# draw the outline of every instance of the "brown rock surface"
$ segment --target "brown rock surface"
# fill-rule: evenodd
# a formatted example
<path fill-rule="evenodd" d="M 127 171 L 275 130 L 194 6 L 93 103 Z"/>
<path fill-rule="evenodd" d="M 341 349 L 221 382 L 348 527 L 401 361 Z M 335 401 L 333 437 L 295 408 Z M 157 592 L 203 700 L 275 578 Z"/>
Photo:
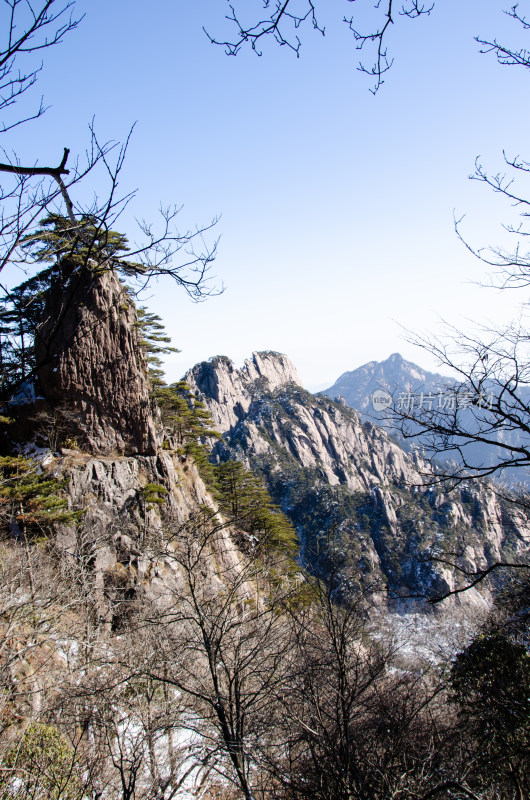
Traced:
<path fill-rule="evenodd" d="M 51 288 L 42 322 L 38 330 L 35 342 L 40 388 L 46 399 L 66 406 L 78 420 L 76 425 L 82 445 L 88 447 L 93 454 L 153 454 L 156 450 L 156 430 L 150 406 L 146 363 L 139 345 L 136 308 L 113 271 L 98 272 L 85 268 L 76 268 L 66 281 L 57 281 Z"/>

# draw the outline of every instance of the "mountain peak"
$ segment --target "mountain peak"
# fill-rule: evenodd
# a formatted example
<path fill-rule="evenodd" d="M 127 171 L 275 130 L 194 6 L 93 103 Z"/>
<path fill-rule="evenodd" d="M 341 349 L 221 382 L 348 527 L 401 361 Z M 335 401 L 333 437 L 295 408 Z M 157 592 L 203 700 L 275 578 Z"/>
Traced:
<path fill-rule="evenodd" d="M 239 460 L 261 477 L 275 501 L 289 517 L 299 536 L 302 563 L 321 577 L 338 552 L 347 556 L 339 568 L 346 581 L 384 582 L 389 588 L 389 595 L 420 596 L 428 592 L 444 593 L 458 586 L 460 566 L 452 571 L 424 558 L 431 548 L 439 552 L 443 542 L 466 554 L 465 569 L 474 570 L 478 563 L 490 564 L 489 559 L 502 558 L 501 550 L 509 541 L 514 522 L 502 520 L 507 511 L 499 506 L 491 489 L 477 486 L 473 503 L 469 502 L 470 490 L 449 498 L 431 487 L 425 491 L 418 488 L 422 481 L 419 471 L 427 469 L 418 452 L 411 457 L 377 425 L 361 425 L 358 414 L 319 395 L 313 396 L 295 386 L 296 372 L 288 358 L 275 352 L 254 353 L 241 369 L 234 369 L 232 364 L 217 359 L 210 383 L 200 380 L 203 364 L 193 370 L 196 385 L 223 438 L 215 444 L 214 458 Z M 389 381 L 414 381 L 421 370 L 394 353 L 386 362 L 375 362 L 356 371 L 366 391 L 390 374 Z M 326 541 L 334 547 L 326 553 Z"/>
<path fill-rule="evenodd" d="M 400 353 L 393 353 L 386 359 L 382 361 L 371 361 L 351 371 L 343 373 L 332 386 L 322 393 L 332 398 L 339 396 L 344 397 L 349 405 L 362 413 L 369 409 L 372 394 L 375 390 L 383 388 L 393 393 L 400 391 L 408 392 L 422 390 L 438 392 L 451 379 L 435 373 L 430 373 L 412 362 L 405 360 Z"/>
<path fill-rule="evenodd" d="M 225 356 L 217 356 L 192 368 L 184 378 L 195 392 L 211 399 L 211 413 L 216 429 L 222 433 L 231 429 L 247 413 L 257 389 L 271 392 L 283 386 L 291 384 L 302 385 L 293 363 L 286 355 L 272 351 L 258 351 L 252 353 L 251 358 L 246 360 L 240 370 L 235 368 L 233 362 Z"/>
<path fill-rule="evenodd" d="M 291 360 L 285 355 L 274 351 L 258 351 L 252 353 L 252 359 L 246 361 L 243 370 L 247 371 L 250 380 L 255 380 L 258 378 L 265 378 L 268 382 L 270 391 L 285 385 L 293 383 L 301 386 L 301 381 L 298 375 L 295 367 Z"/>

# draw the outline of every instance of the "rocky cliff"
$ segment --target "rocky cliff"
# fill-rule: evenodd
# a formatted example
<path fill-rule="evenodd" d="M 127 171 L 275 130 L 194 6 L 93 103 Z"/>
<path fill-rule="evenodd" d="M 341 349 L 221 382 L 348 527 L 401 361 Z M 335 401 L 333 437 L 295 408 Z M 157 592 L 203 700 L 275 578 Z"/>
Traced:
<path fill-rule="evenodd" d="M 427 468 L 416 455 L 409 456 L 383 429 L 361 420 L 356 412 L 342 403 L 308 393 L 296 381 L 296 371 L 285 356 L 253 354 L 252 365 L 267 360 L 267 380 L 247 365 L 239 371 L 225 358 L 217 358 L 197 366 L 185 377 L 208 407 L 224 439 L 214 448 L 218 458 L 236 457 L 261 474 L 273 496 L 297 527 L 305 560 L 313 569 L 328 568 L 331 551 L 339 554 L 350 575 L 383 580 L 394 597 L 446 592 L 464 584 L 465 572 L 477 571 L 504 557 L 518 558 L 529 549 L 529 530 L 486 484 L 471 484 L 449 494 L 422 487 L 422 473 Z"/>
<path fill-rule="evenodd" d="M 157 445 L 156 427 L 150 403 L 146 365 L 138 341 L 137 317 L 134 305 L 117 276 L 111 271 L 96 272 L 87 268 L 78 268 L 56 280 L 49 291 L 43 319 L 34 340 L 40 390 L 47 400 L 67 408 L 71 426 L 75 429 L 75 434 L 93 454 L 155 454 Z"/>
<path fill-rule="evenodd" d="M 216 429 L 221 432 L 228 431 L 247 415 L 253 400 L 261 392 L 273 391 L 281 386 L 292 384 L 298 385 L 300 381 L 293 364 L 286 356 L 273 352 L 254 352 L 250 360 L 246 360 L 241 369 L 236 369 L 230 360 L 222 355 L 196 366 L 188 377 L 193 389 L 209 399 L 209 409 Z"/>
<path fill-rule="evenodd" d="M 405 450 L 429 448 L 430 436 L 419 433 L 419 428 L 412 423 L 408 423 L 409 432 L 415 431 L 417 435 L 411 438 L 402 438 L 400 425 L 388 408 L 381 409 L 374 407 L 373 396 L 377 390 L 384 390 L 392 397 L 394 409 L 399 412 L 416 406 L 425 398 L 436 412 L 460 384 L 457 379 L 427 371 L 420 366 L 404 359 L 399 353 L 394 353 L 382 362 L 371 361 L 354 370 L 343 373 L 331 387 L 321 393 L 331 398 L 343 400 L 352 408 L 359 412 L 360 418 L 382 426 L 399 441 Z M 507 453 L 491 443 L 459 441 L 469 463 L 494 466 L 505 459 Z M 529 438 L 521 426 L 506 425 L 501 428 L 494 427 L 490 433 L 490 442 L 494 439 L 515 449 L 528 445 Z M 530 484 L 530 470 L 522 465 L 512 469 L 506 469 L 492 474 L 491 480 L 512 485 L 516 488 L 522 483 Z M 461 422 L 470 432 L 477 431 L 478 422 L 472 409 L 461 408 L 460 413 Z M 520 386 L 517 390 L 521 403 L 528 406 L 530 399 L 530 392 L 527 386 Z M 459 451 L 452 451 L 445 456 L 457 463 L 460 459 Z M 487 398 L 490 390 L 486 381 L 482 387 L 483 396 Z M 496 387 L 492 383 L 491 391 L 496 394 Z M 437 459 L 443 460 L 443 456 L 438 454 Z"/>
<path fill-rule="evenodd" d="M 169 440 L 162 440 L 156 411 L 150 397 L 146 366 L 139 339 L 135 309 L 117 278 L 110 272 L 73 273 L 51 289 L 36 344 L 41 395 L 36 402 L 12 405 L 18 431 L 28 436 L 15 447 L 12 435 L 4 437 L 12 452 L 2 458 L 0 573 L 2 728 L 0 759 L 10 765 L 11 784 L 3 780 L 1 795 L 24 795 L 116 798 L 124 787 L 141 797 L 203 797 L 206 791 L 220 796 L 211 773 L 217 732 L 191 699 L 200 696 L 194 689 L 207 673 L 209 661 L 201 633 L 212 618 L 217 631 L 220 612 L 242 625 L 250 607 L 260 610 L 259 588 L 238 545 L 242 532 L 226 524 L 199 473 L 196 459 L 183 448 L 171 451 Z M 62 431 L 43 434 L 40 426 L 55 427 L 59 419 Z M 4 427 L 13 427 L 10 418 L 3 417 Z M 212 709 L 221 694 L 217 687 Z"/>
<path fill-rule="evenodd" d="M 68 479 L 68 507 L 82 512 L 77 523 L 57 525 L 56 548 L 66 562 L 90 564 L 94 597 L 98 615 L 98 623 L 110 630 L 118 630 L 126 617 L 129 609 L 146 599 L 167 605 L 173 596 L 182 591 L 182 578 L 170 544 L 172 537 L 187 529 L 191 537 L 203 510 L 208 508 L 215 516 L 215 505 L 194 464 L 183 462 L 181 458 L 162 451 L 153 456 L 103 457 L 64 449 L 46 462 L 48 471 Z M 222 588 L 222 580 L 233 579 L 240 571 L 238 551 L 231 538 L 231 529 L 217 522 L 216 551 L 212 556 L 209 569 L 203 573 L 203 581 Z"/>
<path fill-rule="evenodd" d="M 84 269 L 63 270 L 50 289 L 35 344 L 40 394 L 38 419 L 58 419 L 64 433 L 50 449 L 42 463 L 47 472 L 67 483 L 68 508 L 79 513 L 77 521 L 57 527 L 56 545 L 66 561 L 73 559 L 89 565 L 93 576 L 100 624 L 115 630 L 126 607 L 124 596 L 132 603 L 140 602 L 142 596 L 170 598 L 179 583 L 178 570 L 169 553 L 163 554 L 172 536 L 208 509 L 215 515 L 217 507 L 201 478 L 193 459 L 162 448 L 162 429 L 156 406 L 151 402 L 147 366 L 139 341 L 137 309 L 114 271 Z M 238 548 L 231 542 L 231 530 L 218 519 L 217 550 L 204 580 L 219 583 L 216 569 L 226 577 L 239 569 Z M 256 369 L 266 370 L 266 358 Z"/>

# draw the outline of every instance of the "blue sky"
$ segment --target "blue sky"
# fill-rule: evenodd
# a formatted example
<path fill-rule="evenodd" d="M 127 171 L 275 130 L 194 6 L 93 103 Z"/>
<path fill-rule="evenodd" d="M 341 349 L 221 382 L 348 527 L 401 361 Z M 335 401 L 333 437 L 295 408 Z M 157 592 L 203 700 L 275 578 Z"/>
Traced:
<path fill-rule="evenodd" d="M 199 305 L 191 303 L 180 289 L 165 281 L 151 286 L 141 299 L 163 319 L 180 353 L 167 359 L 168 378 L 177 379 L 196 362 L 217 354 L 229 355 L 238 365 L 254 350 L 279 350 L 292 357 L 307 388 L 325 388 L 343 372 L 396 351 L 432 369 L 437 365 L 404 341 L 401 327 L 436 332 L 440 316 L 464 328 L 469 318 L 485 321 L 509 318 L 518 297 L 478 288 L 485 269 L 459 243 L 453 231 L 453 212 L 466 215 L 463 229 L 473 245 L 494 245 L 507 241 L 500 223 L 515 220 L 514 211 L 480 184 L 467 180 L 477 155 L 492 173 L 502 168 L 502 150 L 530 158 L 528 143 L 530 74 L 498 66 L 493 56 L 479 55 L 474 34 L 517 42 L 521 37 L 496 0 L 440 1 L 429 18 L 399 21 L 388 43 L 396 62 L 375 98 L 366 79 L 356 70 L 359 57 L 341 16 L 356 9 L 362 15 L 368 3 L 327 2 L 327 37 L 307 29 L 299 60 L 285 48 L 267 45 L 262 59 L 247 51 L 232 59 L 207 41 L 201 26 L 221 37 L 226 33 L 223 0 L 154 0 L 149 6 L 138 0 L 77 0 L 85 21 L 59 46 L 47 52 L 38 88 L 51 107 L 43 118 L 15 132 L 7 146 L 16 149 L 21 161 L 58 162 L 63 146 L 82 153 L 88 140 L 87 125 L 93 116 L 101 139 L 124 139 L 131 124 L 137 123 L 120 183 L 123 191 L 139 190 L 118 227 L 134 239 L 134 217 L 153 219 L 160 204 L 182 204 L 181 229 L 205 223 L 218 214 L 219 254 L 213 270 L 226 292 Z"/>

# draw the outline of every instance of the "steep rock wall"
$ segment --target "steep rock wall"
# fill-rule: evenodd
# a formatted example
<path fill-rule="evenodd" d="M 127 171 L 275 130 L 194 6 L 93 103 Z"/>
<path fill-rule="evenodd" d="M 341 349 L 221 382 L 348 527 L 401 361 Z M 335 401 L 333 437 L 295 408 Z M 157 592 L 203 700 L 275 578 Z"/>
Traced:
<path fill-rule="evenodd" d="M 211 561 L 204 578 L 213 591 L 222 589 L 221 575 L 228 581 L 241 569 L 240 554 L 231 539 L 231 530 L 222 520 L 193 460 L 162 449 L 161 421 L 151 400 L 146 361 L 141 347 L 135 305 L 113 270 L 83 268 L 63 262 L 48 294 L 44 314 L 35 340 L 39 387 L 48 406 L 61 412 L 78 442 L 79 449 L 65 448 L 48 456 L 46 469 L 68 481 L 68 508 L 80 513 L 77 523 L 58 525 L 56 543 L 64 558 L 80 562 L 93 577 L 100 622 L 114 629 L 128 602 L 141 602 L 142 595 L 167 604 L 182 588 L 182 576 L 170 549 L 174 534 L 195 536 L 204 510 L 209 509 L 219 533 Z"/>
<path fill-rule="evenodd" d="M 215 591 L 223 591 L 223 581 L 236 580 L 242 569 L 239 552 L 232 539 L 232 531 L 216 513 L 216 507 L 192 460 L 183 462 L 180 458 L 162 451 L 152 456 L 118 457 L 98 457 L 63 448 L 62 456 L 56 456 L 49 467 L 56 475 L 68 478 L 68 508 L 82 512 L 78 523 L 58 525 L 56 544 L 63 557 L 90 567 L 98 612 L 98 621 L 111 629 L 116 628 L 127 609 L 127 602 L 141 603 L 143 596 L 167 608 L 184 589 L 183 576 L 173 554 L 172 539 L 185 531 L 193 538 L 195 525 L 199 524 L 201 509 L 209 508 L 216 521 L 215 551 L 202 579 Z M 146 488 L 154 486 L 164 489 L 160 503 L 151 503 L 146 497 Z M 255 591 L 242 583 L 241 590 L 250 596 Z"/>
<path fill-rule="evenodd" d="M 219 356 L 197 365 L 185 376 L 194 391 L 207 398 L 215 429 L 222 433 L 229 430 L 247 415 L 253 399 L 261 392 L 273 391 L 281 386 L 292 384 L 299 385 L 300 381 L 295 368 L 291 361 L 284 355 L 272 352 L 254 352 L 250 360 L 246 360 L 242 368 L 238 370 L 228 358 Z"/>
<path fill-rule="evenodd" d="M 40 389 L 47 400 L 64 405 L 68 410 L 70 423 L 85 448 L 95 454 L 155 454 L 157 444 L 157 431 L 150 404 L 146 364 L 139 344 L 135 306 L 113 271 L 94 271 L 87 268 L 76 268 L 66 279 L 56 280 L 50 290 L 42 322 L 37 332 L 35 343 Z"/>
<path fill-rule="evenodd" d="M 349 572 L 379 577 L 389 588 L 391 596 L 442 594 L 466 584 L 466 575 L 503 558 L 522 559 L 530 549 L 530 532 L 526 523 L 504 504 L 487 483 L 470 483 L 449 494 L 439 490 L 423 488 L 423 473 L 429 469 L 417 454 L 409 455 L 381 428 L 361 421 L 356 411 L 323 396 L 313 396 L 292 380 L 285 380 L 285 356 L 268 355 L 268 384 L 255 379 L 243 384 L 239 372 L 224 360 L 208 362 L 208 381 L 201 380 L 203 364 L 188 373 L 187 380 L 206 403 L 224 438 L 214 448 L 219 458 L 238 458 L 263 476 L 273 496 L 297 527 L 305 559 L 314 566 L 321 557 L 322 541 L 329 542 L 335 537 L 334 547 L 344 561 L 350 561 Z M 476 592 L 464 596 L 465 601 L 481 599 Z M 210 387 L 221 387 L 223 392 L 210 392 Z"/>

